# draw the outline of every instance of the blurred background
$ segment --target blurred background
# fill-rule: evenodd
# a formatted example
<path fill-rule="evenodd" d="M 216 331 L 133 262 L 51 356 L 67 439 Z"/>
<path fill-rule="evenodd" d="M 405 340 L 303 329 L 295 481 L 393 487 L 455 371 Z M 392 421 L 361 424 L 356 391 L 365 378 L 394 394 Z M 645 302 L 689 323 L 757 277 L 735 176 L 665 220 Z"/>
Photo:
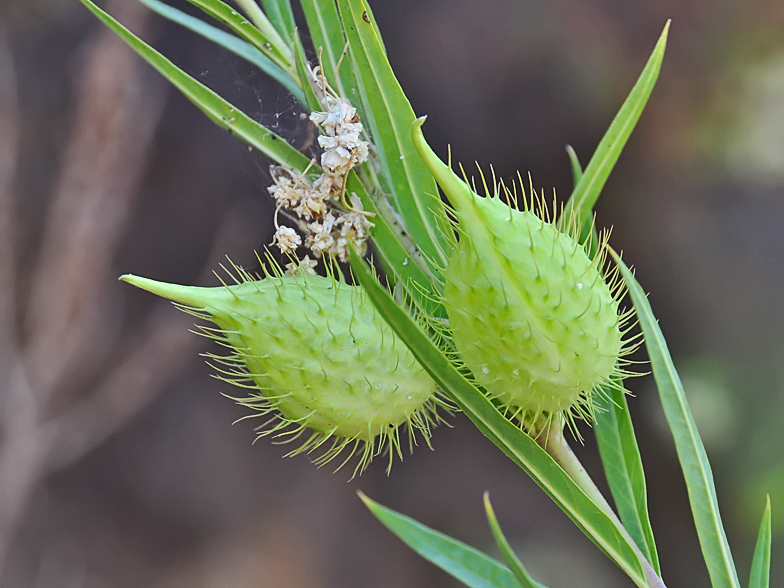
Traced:
<path fill-rule="evenodd" d="M 224 254 L 252 269 L 254 252 L 270 242 L 272 207 L 267 191 L 269 162 L 214 126 L 73 0 L 4 0 L 0 5 L 0 585 L 10 588 L 186 587 L 451 587 L 457 584 L 409 550 L 372 518 L 355 495 L 357 491 L 494 554 L 480 500 L 487 489 L 508 536 L 537 579 L 553 588 L 632 585 L 517 468 L 458 415 L 435 432 L 433 452 L 421 447 L 387 476 L 381 462 L 350 483 L 350 472 L 315 468 L 305 457 L 282 459 L 287 449 L 264 440 L 253 446 L 253 422 L 231 423 L 246 413 L 219 393 L 233 391 L 212 378 L 199 356 L 210 343 L 187 332 L 192 320 L 171 306 L 116 280 L 127 271 L 172 282 L 211 285 Z M 531 171 L 535 184 L 566 198 L 572 186 L 565 144 L 573 145 L 584 165 L 636 79 L 668 17 L 674 20 L 660 81 L 596 209 L 599 226 L 614 226 L 612 242 L 635 265 L 677 362 L 714 467 L 722 511 L 744 585 L 766 492 L 771 494 L 774 518 L 773 585 L 784 585 L 784 123 L 784 4 L 777 0 L 674 1 L 560 0 L 401 0 L 372 3 L 394 68 L 417 113 L 429 115 L 425 136 L 443 156 L 450 143 L 455 161 L 493 165 L 501 178 Z M 306 131 L 291 98 L 253 68 L 128 0 L 109 0 L 107 9 L 185 69 L 296 143 Z M 649 484 L 650 509 L 668 587 L 708 587 L 675 453 L 649 376 L 628 383 Z M 589 429 L 579 454 L 597 478 L 603 478 Z"/>

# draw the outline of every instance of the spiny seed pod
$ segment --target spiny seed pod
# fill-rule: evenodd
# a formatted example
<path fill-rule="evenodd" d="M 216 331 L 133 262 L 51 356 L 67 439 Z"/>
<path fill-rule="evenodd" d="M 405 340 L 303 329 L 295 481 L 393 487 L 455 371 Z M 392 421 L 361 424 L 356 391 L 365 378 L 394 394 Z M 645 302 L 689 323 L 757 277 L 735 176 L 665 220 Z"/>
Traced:
<path fill-rule="evenodd" d="M 623 339 L 627 315 L 618 316 L 618 302 L 623 286 L 616 273 L 607 277 L 604 271 L 605 239 L 600 241 L 597 253 L 591 258 L 573 235 L 560 231 L 559 226 L 570 226 L 573 234 L 577 223 L 550 223 L 546 205 L 534 197 L 528 203 L 523 192 L 523 210 L 516 210 L 498 197 L 498 186 L 486 197 L 478 196 L 431 152 L 416 125 L 414 136 L 418 149 L 454 207 L 459 241 L 446 267 L 442 302 L 447 312 L 454 345 L 476 380 L 510 414 L 530 424 L 544 416 L 550 423 L 555 415 L 562 415 L 571 426 L 575 416 L 589 420 L 594 415 L 593 394 L 604 386 L 615 386 L 624 372 L 618 359 L 631 351 Z M 502 186 L 509 201 L 517 198 Z M 530 210 L 536 205 L 539 215 Z"/>
<path fill-rule="evenodd" d="M 239 284 L 212 288 L 189 287 L 163 283 L 127 274 L 120 279 L 175 302 L 180 308 L 197 317 L 214 322 L 219 328 L 198 327 L 201 332 L 233 350 L 229 357 L 210 355 L 220 379 L 254 390 L 249 397 L 234 400 L 262 414 L 274 413 L 272 420 L 262 425 L 260 434 L 295 439 L 310 429 L 310 436 L 289 455 L 312 451 L 326 444 L 327 450 L 314 461 L 321 466 L 348 449 L 348 455 L 339 467 L 359 451 L 360 457 L 354 473 L 361 472 L 372 458 L 387 450 L 390 468 L 393 454 L 401 455 L 399 425 L 407 427 L 411 446 L 418 431 L 429 442 L 430 428 L 439 418 L 434 409 L 442 402 L 435 396 L 436 385 L 359 289 L 329 277 L 313 275 L 288 276 L 274 275 L 257 281 L 239 267 Z"/>

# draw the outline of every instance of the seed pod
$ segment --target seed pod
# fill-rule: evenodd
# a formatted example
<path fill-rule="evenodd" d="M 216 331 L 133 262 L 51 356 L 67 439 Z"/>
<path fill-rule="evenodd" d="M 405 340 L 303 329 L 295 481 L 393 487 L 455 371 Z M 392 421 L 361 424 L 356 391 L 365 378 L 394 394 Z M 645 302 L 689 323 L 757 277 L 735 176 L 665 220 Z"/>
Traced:
<path fill-rule="evenodd" d="M 405 424 L 412 445 L 417 431 L 429 442 L 430 427 L 436 422 L 436 385 L 359 289 L 332 278 L 313 275 L 291 276 L 270 276 L 256 281 L 239 269 L 242 280 L 239 284 L 213 288 L 189 287 L 163 283 L 127 274 L 120 279 L 175 302 L 183 310 L 217 325 L 219 329 L 199 327 L 201 333 L 232 349 L 230 357 L 211 356 L 221 379 L 252 390 L 251 396 L 234 400 L 262 414 L 276 414 L 258 435 L 298 438 L 308 428 L 312 433 L 290 455 L 309 452 L 327 443 L 328 449 L 314 461 L 321 466 L 348 449 L 348 455 L 339 467 L 345 464 L 355 452 L 361 454 L 354 473 L 361 472 L 375 456 L 387 449 L 390 467 L 394 453 L 402 457 L 398 427 Z"/>
<path fill-rule="evenodd" d="M 623 284 L 615 278 L 608 284 L 604 271 L 604 241 L 600 242 L 599 251 L 592 259 L 574 236 L 561 231 L 558 224 L 550 223 L 545 204 L 533 198 L 529 203 L 523 195 L 522 210 L 516 210 L 495 195 L 478 196 L 430 151 L 416 126 L 414 134 L 417 147 L 454 207 L 459 241 L 446 267 L 442 302 L 448 315 L 455 347 L 477 382 L 511 414 L 531 423 L 543 416 L 549 420 L 561 413 L 570 425 L 574 416 L 590 419 L 594 412 L 592 394 L 605 386 L 617 386 L 616 376 L 626 375 L 617 361 L 630 350 L 623 341 L 622 327 L 627 317 L 618 315 L 618 296 Z M 530 210 L 537 204 L 539 215 Z"/>

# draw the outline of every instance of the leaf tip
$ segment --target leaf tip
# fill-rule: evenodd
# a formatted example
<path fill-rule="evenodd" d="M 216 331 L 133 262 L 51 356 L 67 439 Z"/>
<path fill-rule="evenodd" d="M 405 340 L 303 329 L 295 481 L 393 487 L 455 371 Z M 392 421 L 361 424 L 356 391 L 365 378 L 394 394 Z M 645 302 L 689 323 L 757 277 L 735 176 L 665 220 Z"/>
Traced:
<path fill-rule="evenodd" d="M 360 490 L 356 490 L 357 495 L 364 504 L 371 512 L 375 512 L 374 508 L 379 505 Z"/>
<path fill-rule="evenodd" d="M 483 497 L 484 506 L 487 518 L 491 528 L 497 525 L 497 519 L 495 515 L 494 510 L 490 501 L 489 496 L 489 491 L 485 491 Z"/>

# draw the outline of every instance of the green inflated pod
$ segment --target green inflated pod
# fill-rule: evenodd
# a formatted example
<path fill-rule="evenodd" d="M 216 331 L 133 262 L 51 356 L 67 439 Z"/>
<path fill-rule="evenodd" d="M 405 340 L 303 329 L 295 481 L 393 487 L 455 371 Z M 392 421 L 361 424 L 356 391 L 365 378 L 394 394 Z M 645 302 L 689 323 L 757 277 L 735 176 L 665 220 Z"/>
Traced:
<path fill-rule="evenodd" d="M 258 434 L 305 439 L 291 455 L 327 447 L 314 462 L 323 465 L 347 451 L 340 468 L 355 452 L 360 457 L 354 473 L 361 472 L 374 457 L 387 450 L 390 467 L 394 453 L 402 457 L 399 426 L 407 428 L 411 445 L 417 433 L 429 441 L 431 426 L 438 420 L 436 386 L 405 345 L 400 341 L 359 289 L 333 278 L 314 275 L 290 276 L 273 275 L 257 281 L 240 269 L 240 284 L 209 288 L 178 286 L 126 274 L 120 279 L 175 302 L 183 310 L 217 325 L 219 329 L 199 327 L 201 332 L 233 350 L 228 357 L 211 356 L 219 378 L 251 390 L 249 397 L 234 399 L 259 413 L 276 415 Z"/>
<path fill-rule="evenodd" d="M 432 152 L 421 134 L 422 118 L 413 127 L 415 145 L 454 208 L 459 243 L 451 255 L 444 274 L 443 304 L 449 317 L 449 327 L 456 350 L 477 381 L 511 415 L 530 425 L 543 417 L 549 422 L 560 413 L 569 424 L 575 416 L 588 420 L 594 415 L 593 394 L 606 386 L 616 386 L 625 373 L 619 360 L 633 348 L 623 338 L 628 315 L 619 314 L 619 298 L 623 287 L 616 274 L 605 276 L 604 261 L 605 242 L 602 238 L 593 257 L 575 238 L 576 222 L 557 222 L 540 200 L 523 196 L 521 210 L 510 205 L 517 196 L 506 191 L 506 203 L 498 197 L 498 185 L 485 198 L 478 195 Z M 560 226 L 572 227 L 563 233 Z"/>

